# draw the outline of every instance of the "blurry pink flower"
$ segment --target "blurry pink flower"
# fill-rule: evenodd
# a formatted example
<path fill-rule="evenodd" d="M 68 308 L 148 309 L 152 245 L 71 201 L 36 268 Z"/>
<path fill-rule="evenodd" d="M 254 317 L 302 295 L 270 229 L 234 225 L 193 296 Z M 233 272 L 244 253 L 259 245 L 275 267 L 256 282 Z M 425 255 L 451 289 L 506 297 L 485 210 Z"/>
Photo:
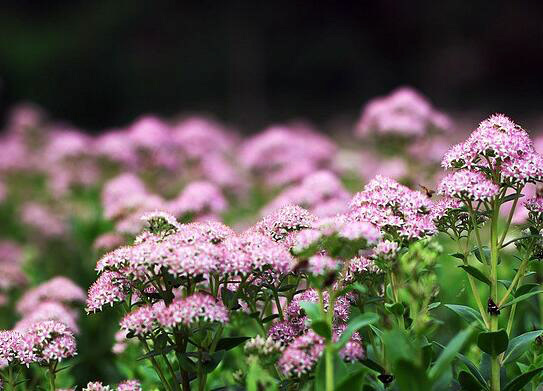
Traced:
<path fill-rule="evenodd" d="M 364 108 L 360 119 L 356 127 L 356 134 L 361 137 L 365 137 L 370 135 L 377 136 L 384 136 L 393 134 L 404 137 L 420 137 L 434 130 L 447 131 L 450 127 L 450 121 L 444 114 L 439 112 L 434 109 L 428 100 L 412 88 L 407 87 L 403 87 L 395 90 L 388 96 L 376 98 L 370 101 Z"/>

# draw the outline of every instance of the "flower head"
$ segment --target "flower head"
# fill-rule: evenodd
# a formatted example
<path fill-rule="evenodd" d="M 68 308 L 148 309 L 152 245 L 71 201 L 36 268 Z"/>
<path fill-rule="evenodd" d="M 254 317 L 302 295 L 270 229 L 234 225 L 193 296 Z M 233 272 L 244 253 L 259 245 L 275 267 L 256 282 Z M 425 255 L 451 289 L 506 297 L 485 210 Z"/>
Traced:
<path fill-rule="evenodd" d="M 499 191 L 499 187 L 487 178 L 483 173 L 465 170 L 461 170 L 450 174 L 443 178 L 439 186 L 439 193 L 446 196 L 478 201 L 483 201 L 488 200 L 497 195 Z"/>
<path fill-rule="evenodd" d="M 283 374 L 295 377 L 299 377 L 311 371 L 314 367 L 321 355 L 324 349 L 324 339 L 316 334 L 312 331 L 309 331 L 305 334 L 298 337 L 286 348 L 278 362 L 278 366 Z"/>
<path fill-rule="evenodd" d="M 200 293 L 196 293 L 183 299 L 177 300 L 167 306 L 156 311 L 156 315 L 159 323 L 165 327 L 171 327 L 182 324 L 188 326 L 200 320 L 208 322 L 213 322 L 226 323 L 228 320 L 228 312 L 225 306 L 210 295 Z"/>
<path fill-rule="evenodd" d="M 87 313 L 101 311 L 104 305 L 112 305 L 117 302 L 121 302 L 125 300 L 127 296 L 127 280 L 120 273 L 107 271 L 102 273 L 98 279 L 93 283 L 89 289 L 86 304 L 86 309 Z"/>

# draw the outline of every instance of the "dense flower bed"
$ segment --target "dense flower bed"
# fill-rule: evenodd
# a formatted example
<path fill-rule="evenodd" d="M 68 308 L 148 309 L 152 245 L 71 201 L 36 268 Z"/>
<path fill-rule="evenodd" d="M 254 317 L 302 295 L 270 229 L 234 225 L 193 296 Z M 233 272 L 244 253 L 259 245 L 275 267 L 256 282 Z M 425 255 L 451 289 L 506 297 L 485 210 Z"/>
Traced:
<path fill-rule="evenodd" d="M 42 112 L 29 105 L 15 109 L 0 140 L 0 211 L 4 221 L 0 246 L 0 346 L 0 387 L 10 391 L 31 389 L 136 390 L 246 389 L 251 390 L 517 390 L 536 389 L 543 379 L 543 361 L 540 357 L 543 311 L 540 260 L 543 256 L 543 193 L 536 188 L 543 179 L 543 159 L 528 132 L 501 113 L 489 116 L 469 136 L 455 129 L 453 121 L 413 89 L 402 88 L 366 104 L 352 134 L 359 142 L 342 143 L 301 122 L 274 125 L 247 139 L 213 119 L 193 117 L 170 121 L 153 116 L 141 117 L 124 129 L 111 130 L 95 136 L 49 121 Z M 465 141 L 449 146 L 450 139 L 466 137 Z"/>

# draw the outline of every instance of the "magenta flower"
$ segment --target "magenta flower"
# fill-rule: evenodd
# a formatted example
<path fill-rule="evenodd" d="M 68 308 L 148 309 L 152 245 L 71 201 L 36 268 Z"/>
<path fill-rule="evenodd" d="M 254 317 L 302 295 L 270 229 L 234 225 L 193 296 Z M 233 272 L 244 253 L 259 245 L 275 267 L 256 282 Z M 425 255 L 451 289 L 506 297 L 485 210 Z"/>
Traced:
<path fill-rule="evenodd" d="M 446 196 L 478 201 L 483 201 L 488 200 L 497 195 L 499 191 L 499 187 L 487 178 L 483 173 L 464 170 L 460 170 L 448 175 L 444 178 L 442 180 L 439 186 L 439 193 Z"/>
<path fill-rule="evenodd" d="M 200 293 L 196 293 L 183 299 L 175 301 L 164 308 L 157 308 L 156 315 L 159 323 L 165 327 L 171 327 L 183 324 L 187 326 L 199 321 L 214 322 L 224 323 L 228 322 L 228 311 L 224 305 L 213 297 L 209 295 Z"/>
<path fill-rule="evenodd" d="M 286 348 L 278 362 L 278 365 L 282 373 L 289 376 L 299 377 L 309 372 L 313 369 L 324 350 L 324 339 L 316 334 L 312 331 L 309 331 L 305 334 L 298 337 Z"/>

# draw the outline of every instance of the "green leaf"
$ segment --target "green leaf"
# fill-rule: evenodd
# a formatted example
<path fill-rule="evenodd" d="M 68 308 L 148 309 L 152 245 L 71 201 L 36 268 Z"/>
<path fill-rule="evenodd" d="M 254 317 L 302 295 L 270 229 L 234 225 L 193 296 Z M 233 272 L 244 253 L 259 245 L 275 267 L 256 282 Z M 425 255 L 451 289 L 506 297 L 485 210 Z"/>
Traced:
<path fill-rule="evenodd" d="M 246 391 L 258 391 L 263 390 L 270 391 L 274 391 L 278 390 L 278 385 L 274 378 L 263 368 L 259 364 L 259 360 L 254 360 L 250 361 L 249 369 L 246 378 Z"/>
<path fill-rule="evenodd" d="M 292 289 L 297 287 L 297 285 L 293 284 L 288 284 L 280 287 L 277 291 L 279 292 L 283 292 L 288 291 Z"/>
<path fill-rule="evenodd" d="M 475 377 L 479 382 L 481 384 L 485 385 L 485 389 L 486 387 L 486 381 L 484 377 L 479 370 L 476 365 L 472 363 L 469 359 L 459 352 L 456 356 L 468 369 Z M 433 344 L 442 350 L 446 347 L 434 341 Z"/>
<path fill-rule="evenodd" d="M 357 316 L 349 322 L 346 328 L 335 345 L 335 348 L 338 350 L 342 348 L 349 340 L 354 333 L 364 327 L 378 322 L 379 318 L 377 314 L 371 312 L 367 312 Z"/>
<path fill-rule="evenodd" d="M 513 193 L 503 198 L 501 201 L 502 204 L 513 200 L 518 199 L 524 196 L 523 194 L 515 193 Z"/>
<path fill-rule="evenodd" d="M 322 314 L 319 307 L 316 303 L 306 301 L 302 301 L 301 303 L 300 301 L 300 307 L 304 310 L 306 314 L 313 322 L 322 319 Z"/>
<path fill-rule="evenodd" d="M 378 336 L 381 341 L 383 340 L 383 333 L 380 329 L 375 326 L 370 324 L 369 326 L 372 331 Z"/>
<path fill-rule="evenodd" d="M 445 306 L 454 312 L 461 317 L 465 321 L 470 324 L 476 320 L 484 330 L 485 327 L 484 322 L 479 312 L 472 308 L 467 306 L 450 304 L 445 304 Z"/>
<path fill-rule="evenodd" d="M 522 390 L 524 386 L 530 382 L 533 377 L 540 373 L 543 369 L 543 367 L 541 367 L 524 373 L 518 376 L 513 379 L 505 386 L 504 391 L 518 391 Z"/>
<path fill-rule="evenodd" d="M 202 361 L 202 365 L 205 372 L 208 373 L 212 372 L 220 363 L 224 357 L 225 353 L 225 351 L 224 350 L 220 350 L 210 355 L 207 359 Z"/>
<path fill-rule="evenodd" d="M 429 377 L 432 382 L 437 381 L 442 374 L 447 370 L 452 362 L 460 351 L 468 341 L 471 337 L 475 329 L 471 326 L 459 332 L 447 345 L 441 353 L 430 370 L 429 373 Z"/>
<path fill-rule="evenodd" d="M 465 258 L 464 254 L 460 253 L 451 253 L 453 254 L 449 254 L 449 255 L 458 259 L 464 260 Z"/>
<path fill-rule="evenodd" d="M 484 246 L 482 247 L 483 251 L 482 251 L 485 258 L 482 257 L 478 247 L 474 248 L 472 251 L 472 252 L 475 256 L 481 263 L 485 263 L 485 259 L 490 259 L 490 250 L 488 247 Z"/>
<path fill-rule="evenodd" d="M 486 381 L 483 375 L 479 370 L 475 364 L 470 361 L 467 357 L 460 353 L 459 352 L 456 356 L 468 369 L 471 373 L 477 379 L 479 383 L 485 385 L 485 388 L 487 388 Z M 438 343 L 434 342 L 434 344 L 444 349 L 444 347 Z"/>
<path fill-rule="evenodd" d="M 507 303 L 504 304 L 499 308 L 502 309 L 512 305 L 523 301 L 529 298 L 539 294 L 543 293 L 543 290 L 540 290 L 536 291 L 532 291 L 517 297 Z"/>
<path fill-rule="evenodd" d="M 491 281 L 478 269 L 472 266 L 468 265 L 460 265 L 457 267 L 461 268 L 471 275 L 475 278 L 484 283 L 485 283 L 490 286 L 491 285 Z"/>
<path fill-rule="evenodd" d="M 221 294 L 222 300 L 224 304 L 228 309 L 232 309 L 236 307 L 238 304 L 238 300 L 237 293 L 228 289 L 224 287 L 222 288 L 221 289 Z"/>
<path fill-rule="evenodd" d="M 178 361 L 181 368 L 182 369 L 187 372 L 192 373 L 190 372 L 195 373 L 197 372 L 197 367 L 195 363 L 188 357 L 184 354 L 179 354 L 178 357 Z"/>
<path fill-rule="evenodd" d="M 154 346 L 155 350 L 159 351 L 164 349 L 166 346 L 168 342 L 168 338 L 167 334 L 163 333 L 154 339 Z"/>
<path fill-rule="evenodd" d="M 504 355 L 503 363 L 506 364 L 512 363 L 514 362 L 523 355 L 525 351 L 529 348 L 531 344 L 538 336 L 542 335 L 543 330 L 537 330 L 535 331 L 527 332 L 510 340 L 509 345 Z"/>
<path fill-rule="evenodd" d="M 404 307 L 402 303 L 385 303 L 385 307 L 391 314 L 399 316 L 403 316 L 404 312 Z"/>
<path fill-rule="evenodd" d="M 170 345 L 162 349 L 156 349 L 149 352 L 137 358 L 137 362 L 138 361 L 154 357 L 160 355 L 166 354 L 173 350 L 174 348 L 175 347 Z"/>
<path fill-rule="evenodd" d="M 274 314 L 270 315 L 262 319 L 262 323 L 267 323 L 275 319 L 279 318 L 279 314 Z"/>
<path fill-rule="evenodd" d="M 519 297 L 530 292 L 531 291 L 536 288 L 539 287 L 540 284 L 534 283 L 527 283 L 517 288 L 514 294 L 515 297 Z"/>
<path fill-rule="evenodd" d="M 364 374 L 367 371 L 363 369 L 352 373 L 344 379 L 335 387 L 335 391 L 351 391 L 359 388 L 363 380 Z"/>
<path fill-rule="evenodd" d="M 400 390 L 421 391 L 426 391 L 430 389 L 430 382 L 425 370 L 417 366 L 411 361 L 402 359 L 397 362 L 394 373 L 396 381 Z"/>
<path fill-rule="evenodd" d="M 249 337 L 244 336 L 242 337 L 227 337 L 221 338 L 218 342 L 215 350 L 218 351 L 222 350 L 227 351 L 238 346 L 239 345 L 251 338 Z"/>
<path fill-rule="evenodd" d="M 369 368 L 381 374 L 386 373 L 386 369 L 376 362 L 368 358 L 365 359 L 361 360 L 360 359 L 360 363 Z"/>
<path fill-rule="evenodd" d="M 441 304 L 441 302 L 435 302 L 428 305 L 428 311 L 430 311 L 440 306 Z"/>
<path fill-rule="evenodd" d="M 479 382 L 474 375 L 469 372 L 465 371 L 461 371 L 458 377 L 458 381 L 462 387 L 462 390 L 469 391 L 480 391 L 484 389 L 484 388 Z"/>
<path fill-rule="evenodd" d="M 506 289 L 510 289 L 509 288 L 512 282 L 511 280 L 504 280 L 501 279 L 497 281 L 502 284 Z"/>
<path fill-rule="evenodd" d="M 401 359 L 408 360 L 412 360 L 413 358 L 412 354 L 417 348 L 413 339 L 408 335 L 406 331 L 398 329 L 392 329 L 383 333 L 383 342 L 385 346 L 385 350 L 387 362 L 393 366 Z"/>
<path fill-rule="evenodd" d="M 326 340 L 330 340 L 331 338 L 332 333 L 330 328 L 327 322 L 323 320 L 319 320 L 315 321 L 311 321 L 311 327 L 315 332 L 318 335 L 326 339 Z"/>
<path fill-rule="evenodd" d="M 504 329 L 501 329 L 497 331 L 485 331 L 480 333 L 478 337 L 477 344 L 480 349 L 484 352 L 490 355 L 499 354 L 506 351 L 509 341 L 507 333 Z"/>

